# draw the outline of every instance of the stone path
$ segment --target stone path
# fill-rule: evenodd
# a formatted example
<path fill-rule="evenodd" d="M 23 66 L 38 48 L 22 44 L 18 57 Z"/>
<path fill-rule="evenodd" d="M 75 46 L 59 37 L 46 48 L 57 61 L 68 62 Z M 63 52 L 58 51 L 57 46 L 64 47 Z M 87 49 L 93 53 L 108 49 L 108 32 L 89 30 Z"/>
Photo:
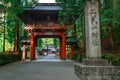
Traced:
<path fill-rule="evenodd" d="M 18 62 L 12 63 L 5 65 L 1 67 L 0 68 L 0 80 L 81 80 L 75 75 L 74 70 L 74 65 L 72 64 L 75 64 L 71 61 L 48 61 L 47 60 L 42 62 L 43 61 L 37 60 L 39 61 L 34 61 Z M 50 60 L 50 59 L 52 60 L 56 60 L 53 58 L 50 58 L 50 56 L 53 57 L 53 55 L 49 55 L 49 57 L 46 56 L 47 59 Z M 45 60 L 44 58 L 43 60 Z"/>
<path fill-rule="evenodd" d="M 48 55 L 42 58 L 43 59 L 38 59 L 41 57 L 37 57 L 39 58 L 35 61 L 43 61 L 41 62 L 45 61 L 49 62 L 54 61 L 61 61 L 58 56 L 57 56 L 54 54 L 48 54 Z"/>

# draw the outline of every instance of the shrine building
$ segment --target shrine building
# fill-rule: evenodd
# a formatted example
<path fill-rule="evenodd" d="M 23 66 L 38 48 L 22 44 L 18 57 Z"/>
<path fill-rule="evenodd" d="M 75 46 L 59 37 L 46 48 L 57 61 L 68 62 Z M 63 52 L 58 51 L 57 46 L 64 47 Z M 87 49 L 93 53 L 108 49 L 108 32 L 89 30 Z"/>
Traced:
<path fill-rule="evenodd" d="M 66 34 L 65 36 L 66 27 L 65 25 L 61 25 L 57 23 L 58 21 L 58 14 L 61 9 L 62 11 L 62 8 L 57 4 L 59 3 L 37 3 L 35 4 L 31 7 L 25 7 L 24 11 L 23 13 L 19 15 L 19 18 L 23 21 L 25 26 L 24 25 L 24 29 L 30 34 L 30 59 L 32 60 L 36 59 L 35 54 L 35 45 L 37 44 L 35 44 L 38 38 L 59 38 L 60 40 L 60 59 L 66 59 Z"/>

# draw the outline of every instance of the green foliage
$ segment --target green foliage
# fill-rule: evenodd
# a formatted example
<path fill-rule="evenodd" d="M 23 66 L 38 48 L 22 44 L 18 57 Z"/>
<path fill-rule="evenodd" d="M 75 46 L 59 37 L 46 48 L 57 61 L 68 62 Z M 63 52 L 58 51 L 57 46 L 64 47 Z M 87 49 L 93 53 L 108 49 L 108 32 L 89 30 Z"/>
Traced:
<path fill-rule="evenodd" d="M 105 54 L 102 54 L 102 59 L 107 59 L 109 64 L 112 65 L 116 66 L 120 66 L 120 54 L 118 55 L 116 55 L 109 53 Z M 86 58 L 86 54 L 81 54 L 75 53 L 73 60 L 79 61 L 80 62 L 84 59 Z"/>
<path fill-rule="evenodd" d="M 40 0 L 22 0 L 23 5 L 26 6 L 32 6 L 33 4 L 38 2 Z"/>
<path fill-rule="evenodd" d="M 60 11 L 59 16 L 59 22 L 63 24 L 72 23 L 74 23 L 78 17 L 79 15 L 83 15 L 84 9 L 84 7 L 87 1 L 92 1 L 90 0 L 59 0 L 60 3 L 61 1 L 60 5 L 62 6 L 63 10 Z"/>
<path fill-rule="evenodd" d="M 23 6 L 21 0 L 2 0 L 2 5 L 1 3 L 2 7 L 1 5 L 0 8 L 2 8 L 2 12 L 3 11 L 5 12 L 1 14 L 1 22 L 0 20 L 1 25 L 0 26 L 5 27 L 5 29 L 6 30 L 2 29 L 3 32 L 1 33 L 5 33 L 5 40 L 2 39 L 1 42 L 1 44 L 4 40 L 6 44 L 9 44 L 10 43 L 11 45 L 14 41 L 15 33 L 15 29 L 16 25 L 15 22 L 20 22 L 19 17 L 18 19 L 17 15 L 23 12 Z M 4 34 L 0 34 L 0 36 L 2 35 Z M 10 42 L 8 43 L 6 42 Z M 7 48 L 9 47 L 5 47 Z M 9 49 L 5 49 L 7 50 Z M 3 39 L 3 36 L 2 37 Z"/>
<path fill-rule="evenodd" d="M 74 56 L 73 60 L 74 60 L 81 62 L 85 57 L 86 59 L 86 54 L 81 54 L 75 53 Z"/>
<path fill-rule="evenodd" d="M 40 48 L 46 47 L 43 45 L 47 44 L 51 45 L 55 48 L 58 48 L 60 43 L 58 38 L 39 38 L 37 41 L 37 47 Z"/>
<path fill-rule="evenodd" d="M 42 38 L 43 44 L 53 44 L 54 38 Z"/>
<path fill-rule="evenodd" d="M 19 54 L 2 54 L 1 52 L 0 57 L 0 65 L 2 65 L 13 62 L 17 61 L 21 59 L 21 55 Z"/>
<path fill-rule="evenodd" d="M 0 4 L 0 11 L 4 10 L 6 7 L 2 4 Z"/>
<path fill-rule="evenodd" d="M 10 1 L 11 5 L 8 9 L 9 11 L 10 9 L 9 13 L 18 14 L 22 13 L 23 11 L 23 5 L 21 0 L 12 0 Z"/>
<path fill-rule="evenodd" d="M 66 54 L 68 59 L 71 59 L 71 53 L 68 53 Z"/>
<path fill-rule="evenodd" d="M 34 3 L 38 1 L 39 0 L 1 0 L 0 2 L 2 2 L 2 4 L 0 4 L 0 13 L 1 11 L 4 12 L 4 17 L 2 12 L 2 15 L 0 15 L 0 51 L 2 50 L 3 44 L 3 40 L 4 42 L 3 37 L 3 33 L 4 31 L 5 33 L 5 41 L 7 48 L 6 46 L 6 50 L 10 51 L 9 50 L 10 48 L 9 45 L 10 43 L 13 49 L 13 43 L 16 43 L 14 42 L 19 40 L 15 40 L 16 34 L 18 33 L 15 33 L 20 31 L 16 31 L 16 27 L 23 28 L 20 26 L 22 26 L 22 22 L 21 21 L 18 17 L 17 15 L 21 14 L 23 12 L 24 8 L 24 6 L 28 6 L 25 4 L 27 3 L 29 7 L 30 6 Z M 5 29 L 6 27 L 5 31 L 3 30 L 3 26 L 5 25 Z M 20 22 L 17 24 L 21 24 L 20 25 L 16 25 L 16 22 Z M 19 30 L 21 30 L 20 28 Z M 16 46 L 15 44 L 14 46 Z M 13 50 L 12 48 L 11 50 Z"/>
<path fill-rule="evenodd" d="M 82 25 L 79 23 L 81 22 L 79 17 L 76 21 L 76 30 L 77 38 L 78 40 L 82 40 Z"/>
<path fill-rule="evenodd" d="M 55 48 L 56 49 L 57 49 L 59 44 L 60 44 L 59 39 L 55 38 L 53 40 L 53 44 Z"/>
<path fill-rule="evenodd" d="M 108 53 L 110 54 L 102 54 L 102 59 L 107 59 L 109 63 L 109 64 L 117 66 L 120 66 L 120 53 L 119 55 L 115 55 Z"/>
<path fill-rule="evenodd" d="M 39 48 L 43 48 L 42 47 L 43 42 L 41 38 L 37 40 L 37 45 Z"/>
<path fill-rule="evenodd" d="M 110 43 L 112 48 L 114 48 L 114 44 L 115 45 L 119 42 L 120 42 L 120 14 L 120 0 L 98 0 L 99 4 L 99 8 L 100 18 L 101 39 L 104 39 L 109 38 L 109 39 L 111 43 Z M 83 43 L 84 42 L 86 41 L 81 41 L 84 39 L 85 40 L 83 33 L 84 35 L 84 28 L 85 24 L 84 19 L 85 18 L 84 15 L 84 8 L 86 4 L 87 1 L 93 1 L 91 0 L 56 0 L 61 3 L 60 4 L 62 7 L 64 9 L 59 12 L 59 22 L 62 24 L 69 24 L 76 25 L 76 28 L 75 28 L 71 28 L 71 30 L 67 31 L 66 34 L 69 34 L 71 31 L 72 30 L 72 32 L 75 32 L 75 29 L 76 29 L 76 35 L 78 40 Z"/>
<path fill-rule="evenodd" d="M 119 42 L 120 41 L 120 37 L 118 37 L 120 34 L 119 30 L 120 30 L 119 26 L 120 28 L 120 8 L 119 10 L 120 4 L 120 0 L 111 0 L 113 1 L 107 0 L 103 0 L 102 2 L 101 0 L 100 7 L 100 16 L 101 30 L 102 31 L 101 35 L 102 39 L 106 38 L 106 37 L 110 36 L 112 37 L 115 42 Z M 111 29 L 112 35 L 110 35 L 109 29 L 110 31 Z"/>

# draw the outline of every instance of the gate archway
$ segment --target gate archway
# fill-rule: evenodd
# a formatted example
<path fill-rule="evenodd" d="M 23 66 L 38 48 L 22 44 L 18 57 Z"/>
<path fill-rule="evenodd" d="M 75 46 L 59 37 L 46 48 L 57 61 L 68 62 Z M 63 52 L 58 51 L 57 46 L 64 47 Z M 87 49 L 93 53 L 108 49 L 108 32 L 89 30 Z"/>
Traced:
<path fill-rule="evenodd" d="M 62 8 L 60 6 L 59 7 L 57 3 L 36 3 L 34 6 L 30 7 L 25 7 L 24 11 L 23 13 L 19 15 L 20 19 L 24 22 L 25 25 L 24 28 L 30 35 L 30 58 L 31 60 L 36 59 L 35 56 L 35 45 L 36 39 L 37 37 L 46 38 L 59 38 L 60 40 L 60 58 L 62 59 L 66 59 L 66 37 L 65 33 L 66 29 L 65 25 L 61 25 L 57 24 L 58 18 L 58 14 L 59 12 Z"/>
<path fill-rule="evenodd" d="M 40 37 L 41 38 L 59 38 L 60 40 L 60 58 L 62 59 L 66 59 L 66 37 L 65 33 L 66 29 L 65 26 L 57 26 L 55 25 L 50 27 L 42 26 L 40 27 L 36 26 L 35 28 L 35 26 L 31 28 L 28 26 L 24 27 L 26 28 L 24 29 L 30 33 L 30 59 L 35 59 L 35 43 L 37 39 L 35 39 Z"/>

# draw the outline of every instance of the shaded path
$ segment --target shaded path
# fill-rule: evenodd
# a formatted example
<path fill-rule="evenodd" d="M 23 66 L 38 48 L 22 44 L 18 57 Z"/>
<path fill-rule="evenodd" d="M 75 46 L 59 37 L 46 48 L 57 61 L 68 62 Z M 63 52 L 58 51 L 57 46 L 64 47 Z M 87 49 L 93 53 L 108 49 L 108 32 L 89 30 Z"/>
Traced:
<path fill-rule="evenodd" d="M 74 73 L 74 66 L 72 61 L 62 61 L 56 62 L 58 61 L 54 62 L 45 62 L 29 61 L 31 62 L 27 61 L 29 62 L 19 62 L 8 64 L 4 66 L 0 67 L 0 80 L 80 80 Z"/>

